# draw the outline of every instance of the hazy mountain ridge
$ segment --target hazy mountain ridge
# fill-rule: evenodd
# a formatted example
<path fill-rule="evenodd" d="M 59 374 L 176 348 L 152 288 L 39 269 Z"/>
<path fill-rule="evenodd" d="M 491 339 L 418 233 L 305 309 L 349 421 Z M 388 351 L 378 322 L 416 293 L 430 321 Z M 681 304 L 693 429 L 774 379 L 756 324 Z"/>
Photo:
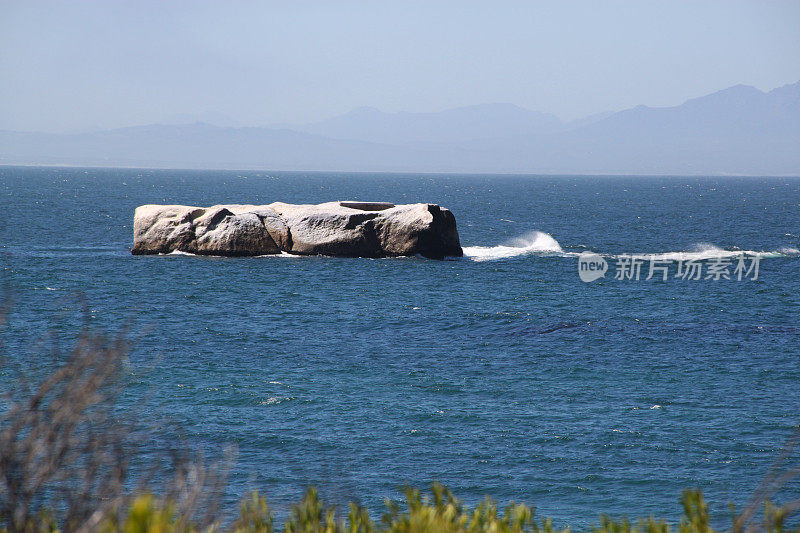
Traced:
<path fill-rule="evenodd" d="M 509 104 L 491 104 L 456 108 L 436 113 L 385 113 L 373 108 L 359 108 L 339 117 L 299 126 L 233 128 L 202 124 L 138 126 L 90 133 L 50 134 L 0 131 L 0 164 L 41 164 L 146 166 L 196 168 L 251 168 L 295 170 L 568 173 L 729 174 L 775 174 L 800 175 L 800 81 L 766 92 L 742 84 L 687 101 L 678 106 L 659 108 L 643 106 L 566 123 L 551 115 L 531 111 Z"/>
<path fill-rule="evenodd" d="M 371 107 L 361 107 L 343 115 L 326 120 L 298 126 L 290 127 L 295 130 L 340 139 L 359 140 L 389 144 L 441 143 L 456 142 L 505 136 L 548 134 L 563 128 L 563 122 L 554 115 L 532 111 L 512 104 L 483 104 L 428 113 L 411 113 L 407 112 L 387 113 Z"/>
<path fill-rule="evenodd" d="M 688 100 L 679 106 L 660 108 L 640 106 L 620 112 L 588 126 L 583 130 L 588 134 L 626 134 L 646 133 L 662 138 L 672 138 L 677 135 L 705 136 L 713 134 L 722 136 L 735 134 L 747 136 L 751 134 L 798 135 L 800 131 L 800 82 L 765 93 L 751 86 L 738 85 L 701 97 Z"/>

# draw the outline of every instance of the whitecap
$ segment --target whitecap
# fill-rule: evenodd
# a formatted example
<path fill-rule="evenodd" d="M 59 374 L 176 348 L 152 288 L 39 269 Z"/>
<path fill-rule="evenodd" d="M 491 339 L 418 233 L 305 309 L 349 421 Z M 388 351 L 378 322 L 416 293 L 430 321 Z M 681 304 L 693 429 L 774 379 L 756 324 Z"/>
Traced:
<path fill-rule="evenodd" d="M 275 397 L 270 397 L 263 401 L 259 402 L 259 405 L 274 405 L 279 404 L 285 401 L 288 401 L 294 399 L 294 397 L 281 397 L 273 396 Z"/>
<path fill-rule="evenodd" d="M 277 257 L 288 258 L 297 258 L 308 257 L 301 255 L 288 253 L 284 251 L 279 252 L 281 253 L 275 254 L 265 254 L 256 256 L 254 257 L 261 258 L 273 258 Z"/>
<path fill-rule="evenodd" d="M 696 261 L 737 258 L 742 257 L 756 257 L 765 258 L 786 257 L 800 253 L 796 249 L 784 247 L 774 251 L 741 250 L 741 249 L 728 250 L 709 243 L 698 243 L 693 245 L 686 251 L 651 253 L 629 253 L 614 255 L 608 255 L 609 258 L 633 258 L 651 261 Z"/>
<path fill-rule="evenodd" d="M 281 399 L 282 398 L 276 397 L 271 397 L 266 400 L 259 402 L 260 405 L 268 405 L 280 403 Z"/>
<path fill-rule="evenodd" d="M 464 256 L 474 261 L 485 261 L 509 258 L 534 253 L 548 253 L 563 254 L 563 250 L 559 243 L 549 234 L 543 232 L 536 231 L 514 239 L 505 245 L 501 245 L 488 247 L 484 246 L 475 246 L 463 247 Z"/>

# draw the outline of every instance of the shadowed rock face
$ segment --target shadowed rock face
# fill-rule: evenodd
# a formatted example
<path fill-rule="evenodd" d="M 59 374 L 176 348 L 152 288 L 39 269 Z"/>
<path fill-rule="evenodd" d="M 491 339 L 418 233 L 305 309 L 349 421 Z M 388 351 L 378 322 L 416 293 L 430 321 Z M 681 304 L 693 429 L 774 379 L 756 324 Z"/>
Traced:
<path fill-rule="evenodd" d="M 315 205 L 297 205 L 277 202 L 269 205 L 219 205 L 206 208 L 174 205 L 144 205 L 137 208 L 134 215 L 134 233 L 133 254 L 154 254 L 178 251 L 203 255 L 242 256 L 277 254 L 283 252 L 301 255 L 323 255 L 357 257 L 377 257 L 419 255 L 436 259 L 462 255 L 455 219 L 451 212 L 434 204 L 415 204 L 401 205 L 361 202 L 332 202 Z"/>

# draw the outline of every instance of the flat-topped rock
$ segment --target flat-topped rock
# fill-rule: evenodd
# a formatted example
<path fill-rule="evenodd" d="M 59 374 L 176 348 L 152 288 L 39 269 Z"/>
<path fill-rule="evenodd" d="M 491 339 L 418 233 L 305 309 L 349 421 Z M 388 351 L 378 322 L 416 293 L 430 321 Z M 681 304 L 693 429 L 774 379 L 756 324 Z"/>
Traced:
<path fill-rule="evenodd" d="M 372 202 L 350 201 L 340 201 L 339 204 L 340 206 L 345 207 L 367 211 L 378 211 L 390 208 L 395 207 L 395 204 L 390 203 L 386 202 Z"/>
<path fill-rule="evenodd" d="M 277 254 L 283 252 L 301 255 L 323 255 L 357 257 L 376 257 L 420 255 L 435 259 L 463 255 L 454 217 L 450 211 L 435 204 L 414 204 L 398 205 L 381 202 L 357 202 L 343 201 L 311 205 L 276 203 L 265 205 L 234 204 L 199 207 L 176 205 L 142 205 L 135 210 L 133 254 L 156 254 L 177 251 L 202 255 L 245 256 Z"/>

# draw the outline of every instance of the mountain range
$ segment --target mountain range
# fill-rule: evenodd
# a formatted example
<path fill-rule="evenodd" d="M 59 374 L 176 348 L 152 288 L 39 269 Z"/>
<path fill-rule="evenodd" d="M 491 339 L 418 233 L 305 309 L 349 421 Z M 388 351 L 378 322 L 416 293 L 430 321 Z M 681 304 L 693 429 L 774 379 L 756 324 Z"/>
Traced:
<path fill-rule="evenodd" d="M 766 92 L 741 84 L 667 108 L 640 106 L 614 113 L 606 113 L 571 122 L 509 104 L 488 104 L 456 108 L 434 113 L 387 113 L 366 106 L 331 119 L 300 125 L 283 124 L 264 127 L 236 127 L 203 123 L 147 125 L 84 133 L 58 134 L 0 130 L 0 164 L 20 164 L 288 170 L 583 174 L 698 174 L 800 175 L 800 82 Z"/>

